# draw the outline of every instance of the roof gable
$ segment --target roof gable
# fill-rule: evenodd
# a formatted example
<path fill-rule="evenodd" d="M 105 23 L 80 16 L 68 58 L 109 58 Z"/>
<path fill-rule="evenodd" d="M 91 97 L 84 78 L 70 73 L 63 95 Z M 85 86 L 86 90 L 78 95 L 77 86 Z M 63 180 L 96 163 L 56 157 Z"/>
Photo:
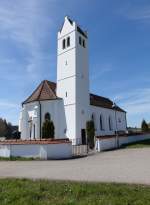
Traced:
<path fill-rule="evenodd" d="M 61 36 L 66 35 L 66 33 L 68 33 L 74 30 L 75 28 L 75 23 L 67 16 L 66 16 L 63 24 L 59 32 L 60 37 Z"/>
<path fill-rule="evenodd" d="M 56 83 L 45 80 L 41 82 L 41 83 L 35 90 L 23 103 L 24 104 L 36 101 L 49 100 L 54 100 L 59 98 L 56 95 Z"/>
<path fill-rule="evenodd" d="M 66 33 L 69 33 L 76 29 L 80 34 L 86 38 L 87 38 L 87 32 L 83 31 L 80 26 L 76 24 L 77 23 L 72 20 L 67 16 L 66 16 L 63 24 L 59 32 L 58 31 L 58 36 L 60 37 L 66 35 Z"/>

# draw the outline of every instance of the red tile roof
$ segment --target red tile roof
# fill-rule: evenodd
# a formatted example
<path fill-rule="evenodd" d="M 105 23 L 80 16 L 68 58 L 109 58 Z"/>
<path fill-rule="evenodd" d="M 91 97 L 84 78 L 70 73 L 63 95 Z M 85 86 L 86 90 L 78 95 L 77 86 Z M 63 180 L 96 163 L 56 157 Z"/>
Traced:
<path fill-rule="evenodd" d="M 59 98 L 56 95 L 56 83 L 45 80 L 41 82 L 41 83 L 31 95 L 32 96 L 30 96 L 22 103 L 24 104 L 36 101 L 49 100 L 55 100 Z"/>
<path fill-rule="evenodd" d="M 115 104 L 114 106 L 113 100 L 112 102 L 109 98 L 107 98 L 93 94 L 90 94 L 90 105 L 96 106 L 98 107 L 102 107 L 104 108 L 116 110 L 121 112 L 125 112 L 125 111 Z"/>
<path fill-rule="evenodd" d="M 36 101 L 51 100 L 62 99 L 58 97 L 57 98 L 56 91 L 56 84 L 55 82 L 51 82 L 47 80 L 45 80 L 41 82 L 41 83 L 36 89 L 23 103 L 24 104 Z M 102 107 L 104 108 L 116 110 L 122 112 L 126 112 L 118 106 L 116 104 L 114 107 L 114 103 L 108 98 L 107 98 L 93 94 L 90 94 L 90 105 L 96 106 L 98 107 Z"/>

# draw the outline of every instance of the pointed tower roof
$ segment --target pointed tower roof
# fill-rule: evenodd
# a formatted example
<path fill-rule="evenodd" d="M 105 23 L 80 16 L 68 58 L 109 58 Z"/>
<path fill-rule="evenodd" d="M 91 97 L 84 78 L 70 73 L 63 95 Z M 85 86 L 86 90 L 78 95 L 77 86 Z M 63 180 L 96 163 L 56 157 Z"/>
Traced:
<path fill-rule="evenodd" d="M 76 22 L 72 20 L 69 16 L 65 16 L 65 18 L 62 26 L 60 30 L 60 34 L 64 26 L 66 20 L 67 21 L 69 22 L 72 27 L 74 23 L 76 24 L 76 28 L 78 32 L 86 38 L 88 38 L 87 33 L 86 31 L 83 31 L 79 25 L 75 23 Z"/>
<path fill-rule="evenodd" d="M 56 83 L 45 80 L 40 83 L 40 84 L 31 95 L 32 96 L 30 96 L 22 103 L 24 104 L 36 101 L 50 100 L 54 100 L 59 98 L 56 95 Z"/>
<path fill-rule="evenodd" d="M 73 24 L 73 20 L 71 20 L 69 16 L 64 17 L 67 18 L 71 25 Z"/>

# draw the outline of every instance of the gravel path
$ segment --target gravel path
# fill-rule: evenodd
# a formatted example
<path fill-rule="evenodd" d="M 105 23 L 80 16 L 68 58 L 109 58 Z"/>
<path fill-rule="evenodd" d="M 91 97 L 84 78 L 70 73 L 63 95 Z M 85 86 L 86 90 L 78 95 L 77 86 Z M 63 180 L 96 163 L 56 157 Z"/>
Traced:
<path fill-rule="evenodd" d="M 150 184 L 150 148 L 144 148 L 140 149 L 125 149 L 100 153 L 83 158 L 78 159 L 66 160 L 44 161 L 0 161 L 0 178 L 10 177 L 25 178 L 40 178 L 56 180 L 69 180 L 86 181 L 109 182 L 120 182 L 131 183 Z"/>

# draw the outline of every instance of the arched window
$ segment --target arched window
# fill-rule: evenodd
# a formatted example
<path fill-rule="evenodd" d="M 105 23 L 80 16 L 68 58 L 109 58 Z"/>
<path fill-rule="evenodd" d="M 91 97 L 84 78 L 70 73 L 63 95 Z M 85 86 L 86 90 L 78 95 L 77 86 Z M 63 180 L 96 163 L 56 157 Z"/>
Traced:
<path fill-rule="evenodd" d="M 104 130 L 104 126 L 103 117 L 104 116 L 100 115 L 100 130 Z"/>
<path fill-rule="evenodd" d="M 67 40 L 67 47 L 71 46 L 70 45 L 70 37 L 68 37 Z"/>
<path fill-rule="evenodd" d="M 114 129 L 112 127 L 112 119 L 110 115 L 109 118 L 109 130 L 110 130 Z"/>
<path fill-rule="evenodd" d="M 45 120 L 51 120 L 51 117 L 49 113 L 47 112 L 45 115 Z"/>
<path fill-rule="evenodd" d="M 85 40 L 83 40 L 83 44 L 82 42 L 84 49 L 85 47 Z"/>
<path fill-rule="evenodd" d="M 81 46 L 82 43 L 82 39 L 80 35 L 79 37 L 79 43 Z"/>
<path fill-rule="evenodd" d="M 95 121 L 94 120 L 94 114 L 91 115 L 91 120 Z"/>
<path fill-rule="evenodd" d="M 91 118 L 91 119 L 94 123 L 95 130 L 97 130 L 96 122 L 96 118 L 95 113 L 92 113 Z"/>
<path fill-rule="evenodd" d="M 67 40 L 63 39 L 62 44 L 62 48 L 65 49 L 66 47 L 66 41 Z"/>

